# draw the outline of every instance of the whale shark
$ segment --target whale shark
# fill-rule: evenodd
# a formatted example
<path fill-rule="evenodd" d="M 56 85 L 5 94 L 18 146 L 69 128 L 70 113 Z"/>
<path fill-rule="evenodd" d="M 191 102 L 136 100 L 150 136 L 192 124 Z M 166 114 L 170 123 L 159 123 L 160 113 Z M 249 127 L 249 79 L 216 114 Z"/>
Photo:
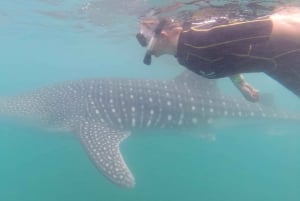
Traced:
<path fill-rule="evenodd" d="M 135 187 L 135 178 L 125 162 L 119 148 L 120 143 L 130 136 L 135 129 L 143 129 L 186 128 L 204 126 L 212 119 L 222 118 L 227 119 L 299 119 L 299 115 L 292 115 L 258 103 L 252 103 L 238 97 L 225 96 L 220 93 L 215 81 L 203 78 L 191 72 L 184 72 L 175 78 L 170 80 L 109 78 L 86 79 L 66 82 L 38 89 L 11 97 L 0 97 L 0 115 L 18 117 L 30 119 L 48 128 L 54 128 L 76 133 L 91 160 L 99 171 L 111 181 L 123 187 L 130 188 Z"/>

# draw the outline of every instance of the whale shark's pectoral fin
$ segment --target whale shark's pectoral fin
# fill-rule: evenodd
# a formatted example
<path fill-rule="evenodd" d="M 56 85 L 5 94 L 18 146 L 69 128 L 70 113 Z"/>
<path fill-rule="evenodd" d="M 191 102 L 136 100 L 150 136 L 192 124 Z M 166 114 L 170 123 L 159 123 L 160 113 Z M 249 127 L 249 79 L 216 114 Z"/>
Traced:
<path fill-rule="evenodd" d="M 96 122 L 83 122 L 80 126 L 79 136 L 90 157 L 100 171 L 113 182 L 122 186 L 130 188 L 134 187 L 135 183 L 134 177 L 128 168 L 124 161 L 119 149 L 119 144 L 130 135 L 130 132 L 113 129 L 102 125 L 102 123 Z"/>

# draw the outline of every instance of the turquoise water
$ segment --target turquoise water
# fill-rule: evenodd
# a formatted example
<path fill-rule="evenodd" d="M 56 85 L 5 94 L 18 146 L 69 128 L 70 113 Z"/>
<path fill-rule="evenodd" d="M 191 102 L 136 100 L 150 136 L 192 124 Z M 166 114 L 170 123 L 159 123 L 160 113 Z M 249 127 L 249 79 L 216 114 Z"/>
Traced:
<path fill-rule="evenodd" d="M 135 176 L 137 184 L 135 189 L 123 189 L 111 183 L 98 172 L 88 158 L 76 137 L 70 133 L 53 132 L 32 126 L 22 124 L 2 118 L 0 122 L 0 200 L 7 201 L 114 201 L 118 200 L 143 201 L 199 201 L 254 201 L 300 201 L 300 140 L 299 127 L 296 123 L 274 121 L 266 123 L 262 122 L 246 125 L 234 124 L 215 128 L 217 140 L 213 142 L 201 139 L 196 135 L 197 131 L 180 131 L 180 135 L 172 135 L 169 131 L 145 135 L 135 135 L 126 140 L 121 147 L 124 157 Z M 142 1 L 129 1 L 125 4 L 115 1 L 95 1 L 91 2 L 80 0 L 65 1 L 61 0 L 12 0 L 0 2 L 0 37 L 1 45 L 0 76 L 0 94 L 4 96 L 17 94 L 22 92 L 62 81 L 93 77 L 109 77 L 170 78 L 178 74 L 182 69 L 173 58 L 167 57 L 156 60 L 151 67 L 145 67 L 141 62 L 144 52 L 137 44 L 134 37 L 137 27 L 135 18 L 139 10 L 144 9 L 148 2 Z M 284 109 L 299 111 L 300 105 L 299 99 L 275 82 L 263 75 L 248 75 L 247 79 L 263 92 L 274 92 L 275 104 Z M 226 79 L 221 81 L 223 91 L 235 95 L 239 95 Z"/>

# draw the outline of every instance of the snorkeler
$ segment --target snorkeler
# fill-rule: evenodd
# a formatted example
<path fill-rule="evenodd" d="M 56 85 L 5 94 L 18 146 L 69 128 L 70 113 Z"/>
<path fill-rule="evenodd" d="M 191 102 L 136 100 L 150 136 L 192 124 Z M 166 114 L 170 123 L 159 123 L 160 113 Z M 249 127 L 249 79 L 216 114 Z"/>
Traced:
<path fill-rule="evenodd" d="M 263 72 L 279 82 L 295 94 L 300 97 L 300 9 L 296 8 L 285 8 L 275 12 L 271 15 L 259 17 L 250 20 L 232 19 L 225 17 L 219 17 L 208 19 L 203 21 L 191 20 L 181 22 L 168 18 L 161 18 L 145 19 L 140 23 L 141 30 L 136 36 L 141 45 L 147 48 L 144 60 L 145 64 L 150 65 L 152 54 L 156 57 L 166 54 L 174 55 L 181 65 L 202 76 L 212 79 L 226 77 L 230 77 L 235 86 L 239 89 L 247 100 L 255 102 L 259 100 L 259 95 L 258 91 L 245 81 L 241 73 L 259 72 Z"/>

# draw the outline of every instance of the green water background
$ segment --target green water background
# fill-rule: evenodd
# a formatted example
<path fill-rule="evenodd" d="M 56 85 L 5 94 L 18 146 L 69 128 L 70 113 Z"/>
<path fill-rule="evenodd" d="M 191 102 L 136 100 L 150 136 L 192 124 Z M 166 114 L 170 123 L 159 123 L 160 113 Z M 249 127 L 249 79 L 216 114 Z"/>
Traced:
<path fill-rule="evenodd" d="M 154 133 L 137 133 L 122 144 L 121 149 L 127 163 L 134 174 L 137 182 L 136 188 L 131 190 L 123 189 L 111 183 L 98 172 L 88 158 L 76 137 L 71 134 L 53 132 L 28 125 L 21 124 L 2 118 L 0 124 L 0 201 L 154 201 L 267 201 L 300 201 L 300 139 L 299 126 L 295 123 L 275 121 L 271 122 L 261 122 L 240 125 L 238 123 L 215 129 L 217 140 L 213 142 L 205 140 L 194 134 L 201 131 L 180 131 L 180 135 L 174 135 L 168 131 L 158 131 Z M 145 67 L 141 61 L 145 51 L 137 45 L 134 36 L 137 26 L 134 14 L 122 15 L 123 19 L 114 19 L 114 14 L 123 10 L 115 1 L 102 1 L 100 15 L 93 18 L 93 14 L 80 10 L 90 2 L 79 0 L 68 1 L 58 0 L 0 1 L 0 39 L 1 43 L 0 76 L 0 94 L 3 96 L 16 94 L 62 81 L 93 77 L 163 78 L 168 79 L 173 77 L 183 70 L 172 57 L 165 57 L 154 61 L 152 67 Z M 285 109 L 299 111 L 299 99 L 278 84 L 262 74 L 247 75 L 247 79 L 263 92 L 272 92 L 275 97 L 275 104 Z M 221 91 L 234 95 L 240 96 L 226 79 L 221 79 Z M 138 1 L 128 1 L 128 5 Z M 144 2 L 139 4 L 143 8 Z M 116 25 L 117 20 L 122 23 Z M 97 20 L 102 22 L 97 24 Z"/>

